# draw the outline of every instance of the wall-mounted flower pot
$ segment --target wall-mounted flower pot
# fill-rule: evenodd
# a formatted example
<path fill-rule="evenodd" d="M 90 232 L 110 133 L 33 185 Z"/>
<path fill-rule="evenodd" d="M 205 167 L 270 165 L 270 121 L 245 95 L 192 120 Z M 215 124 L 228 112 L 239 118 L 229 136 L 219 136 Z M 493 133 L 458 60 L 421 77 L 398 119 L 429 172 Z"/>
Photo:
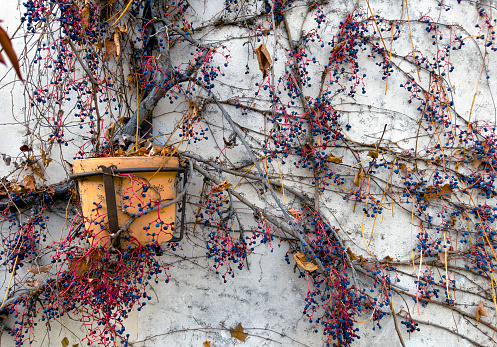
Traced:
<path fill-rule="evenodd" d="M 176 214 L 177 189 L 175 185 L 177 173 L 185 173 L 185 169 L 180 167 L 178 157 L 151 157 L 106 157 L 77 160 L 73 161 L 73 174 L 71 178 L 77 180 L 81 203 L 82 213 L 86 220 L 85 227 L 91 232 L 92 238 L 91 242 L 95 245 L 110 245 L 115 238 L 116 232 L 121 242 L 121 247 L 129 243 L 133 245 L 136 241 L 143 244 L 159 243 L 169 241 L 179 241 L 183 235 L 186 174 L 184 180 L 182 196 L 181 237 L 174 237 Z"/>

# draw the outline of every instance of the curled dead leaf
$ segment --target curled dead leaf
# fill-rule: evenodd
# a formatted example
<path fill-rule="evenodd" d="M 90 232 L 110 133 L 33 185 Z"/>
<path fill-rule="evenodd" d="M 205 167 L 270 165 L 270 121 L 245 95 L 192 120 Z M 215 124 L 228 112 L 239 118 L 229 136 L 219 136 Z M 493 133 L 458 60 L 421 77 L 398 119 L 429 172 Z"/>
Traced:
<path fill-rule="evenodd" d="M 86 4 L 85 5 L 81 11 L 82 16 L 83 20 L 83 25 L 85 29 L 88 29 L 90 17 L 90 11 L 89 6 L 90 5 Z"/>
<path fill-rule="evenodd" d="M 445 255 L 446 257 L 446 252 L 440 252 L 439 254 L 438 252 L 439 259 L 441 262 L 441 263 L 445 265 L 446 264 L 446 260 Z"/>
<path fill-rule="evenodd" d="M 115 133 L 116 128 L 116 124 L 115 122 L 111 122 L 106 130 L 105 135 L 107 139 L 112 139 Z"/>
<path fill-rule="evenodd" d="M 480 159 L 479 160 L 477 155 L 473 155 L 474 160 L 473 161 L 473 165 L 475 169 L 479 169 L 478 168 L 484 160 L 480 155 Z"/>
<path fill-rule="evenodd" d="M 116 48 L 116 60 L 119 58 L 121 50 L 120 39 L 119 34 L 119 30 L 116 30 L 113 35 L 114 43 L 114 44 Z"/>
<path fill-rule="evenodd" d="M 26 281 L 26 285 L 32 287 L 38 287 L 39 283 L 38 279 L 34 279 L 36 280 L 28 280 Z"/>
<path fill-rule="evenodd" d="M 0 45 L 3 49 L 7 56 L 11 62 L 18 76 L 23 81 L 20 71 L 18 60 L 12 46 L 11 41 L 7 34 L 5 30 L 0 27 Z M 4 64 L 6 63 L 0 54 L 0 62 Z"/>
<path fill-rule="evenodd" d="M 385 263 L 389 263 L 393 261 L 393 258 L 387 255 L 387 256 L 384 257 L 381 262 Z"/>
<path fill-rule="evenodd" d="M 476 312 L 475 318 L 479 324 L 479 322 L 481 317 L 483 316 L 488 317 L 484 307 L 484 303 L 482 301 L 478 306 Z"/>
<path fill-rule="evenodd" d="M 299 212 L 292 208 L 290 208 L 289 207 L 288 212 L 291 216 L 295 218 L 300 219 L 300 218 L 302 214 L 302 213 Z"/>
<path fill-rule="evenodd" d="M 104 61 L 106 61 L 110 59 L 115 53 L 116 55 L 117 49 L 114 40 L 106 39 L 104 41 L 105 50 L 105 54 Z"/>
<path fill-rule="evenodd" d="M 51 265 L 48 265 L 44 266 L 34 267 L 27 270 L 29 272 L 34 273 L 32 274 L 37 274 L 49 272 L 52 267 Z"/>
<path fill-rule="evenodd" d="M 207 341 L 203 342 L 204 347 L 211 347 L 211 342 L 210 341 Z"/>
<path fill-rule="evenodd" d="M 359 259 L 350 249 L 350 247 L 348 247 L 347 250 L 347 254 L 348 254 L 351 261 L 357 260 Z"/>
<path fill-rule="evenodd" d="M 272 64 L 272 60 L 268 51 L 264 43 L 262 43 L 262 44 L 255 48 L 254 51 L 256 53 L 259 65 L 259 68 L 263 74 L 263 79 L 265 79 L 270 69 Z"/>
<path fill-rule="evenodd" d="M 430 186 L 426 188 L 426 193 L 425 191 L 424 196 L 425 200 L 427 200 L 431 198 L 444 197 L 448 197 L 450 198 L 452 193 L 452 189 L 449 184 L 446 184 L 441 187 L 435 186 Z"/>
<path fill-rule="evenodd" d="M 379 152 L 376 150 L 372 151 L 374 150 L 368 152 L 368 156 L 372 157 L 373 158 L 378 158 Z"/>
<path fill-rule="evenodd" d="M 307 271 L 310 272 L 316 271 L 319 267 L 314 259 L 310 262 L 308 262 L 306 258 L 304 253 L 299 252 L 295 254 L 294 253 L 293 257 L 296 262 L 298 266 Z"/>
<path fill-rule="evenodd" d="M 231 336 L 243 342 L 245 342 L 245 340 L 248 335 L 248 333 L 245 333 L 241 324 L 240 322 L 235 329 L 230 328 Z"/>
<path fill-rule="evenodd" d="M 338 43 L 333 47 L 333 52 L 337 52 L 341 50 L 342 49 L 343 41 L 342 41 Z"/>
<path fill-rule="evenodd" d="M 356 172 L 354 176 L 354 180 L 353 183 L 357 186 L 361 185 L 360 184 L 360 180 L 363 180 L 365 176 L 364 175 L 364 171 L 362 167 L 361 167 L 358 172 Z"/>
<path fill-rule="evenodd" d="M 32 192 L 36 190 L 36 183 L 35 179 L 33 175 L 29 174 L 30 175 L 24 175 L 23 178 L 23 184 L 25 188 Z"/>
<path fill-rule="evenodd" d="M 227 189 L 233 185 L 229 183 L 228 184 L 227 179 L 221 183 L 215 187 L 214 186 L 214 191 L 219 192 L 223 191 Z"/>
<path fill-rule="evenodd" d="M 331 153 L 330 153 L 327 158 L 328 163 L 329 162 L 336 163 L 342 163 L 343 156 L 339 157 L 336 156 Z"/>

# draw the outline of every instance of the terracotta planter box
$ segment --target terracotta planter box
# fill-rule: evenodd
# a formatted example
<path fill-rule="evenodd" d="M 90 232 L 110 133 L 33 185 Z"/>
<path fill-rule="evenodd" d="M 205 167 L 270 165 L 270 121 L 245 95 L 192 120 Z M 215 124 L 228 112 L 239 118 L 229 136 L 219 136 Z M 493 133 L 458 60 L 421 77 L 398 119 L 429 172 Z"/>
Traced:
<path fill-rule="evenodd" d="M 177 174 L 185 171 L 179 164 L 179 160 L 176 156 L 171 158 L 155 156 L 153 157 L 108 157 L 77 160 L 73 161 L 73 174 L 71 178 L 77 180 L 83 214 L 86 219 L 85 227 L 90 230 L 93 237 L 92 243 L 99 245 L 110 245 L 113 238 L 109 237 L 117 233 L 121 236 L 130 236 L 129 241 L 121 239 L 121 246 L 129 242 L 133 245 L 137 241 L 142 244 L 160 243 L 173 240 L 176 218 L 176 203 L 161 207 L 176 198 L 177 194 L 175 183 Z"/>

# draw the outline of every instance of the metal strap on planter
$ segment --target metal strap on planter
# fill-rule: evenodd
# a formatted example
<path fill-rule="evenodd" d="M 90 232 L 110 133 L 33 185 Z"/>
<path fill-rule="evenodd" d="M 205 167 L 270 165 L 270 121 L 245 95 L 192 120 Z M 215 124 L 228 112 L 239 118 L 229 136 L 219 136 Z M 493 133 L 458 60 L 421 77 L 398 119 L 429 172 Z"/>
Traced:
<path fill-rule="evenodd" d="M 117 214 L 117 205 L 115 193 L 114 176 L 120 174 L 151 172 L 174 172 L 183 173 L 184 180 L 182 193 L 182 208 L 180 234 L 180 237 L 172 237 L 168 242 L 178 242 L 182 240 L 184 236 L 186 201 L 186 190 L 189 184 L 188 177 L 191 173 L 191 168 L 187 169 L 180 167 L 158 167 L 136 168 L 118 169 L 114 164 L 108 167 L 101 165 L 99 167 L 101 171 L 84 172 L 75 174 L 69 176 L 70 180 L 75 180 L 98 175 L 102 175 L 103 179 L 109 226 L 109 233 L 114 235 L 120 231 Z M 131 222 L 136 218 L 131 218 L 129 222 Z"/>
<path fill-rule="evenodd" d="M 114 180 L 114 176 L 113 169 L 118 169 L 114 164 L 108 167 L 101 165 L 98 167 L 102 169 L 103 179 L 105 193 L 105 197 L 107 205 L 107 214 L 109 225 L 109 232 L 114 235 L 119 229 L 117 211 L 117 206 L 115 193 Z"/>

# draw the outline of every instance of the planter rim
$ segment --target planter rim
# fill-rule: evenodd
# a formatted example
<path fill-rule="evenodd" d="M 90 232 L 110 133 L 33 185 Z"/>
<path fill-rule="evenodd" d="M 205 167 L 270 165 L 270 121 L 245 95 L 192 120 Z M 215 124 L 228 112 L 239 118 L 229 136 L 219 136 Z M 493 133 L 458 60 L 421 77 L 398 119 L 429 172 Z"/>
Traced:
<path fill-rule="evenodd" d="M 84 177 L 103 174 L 99 167 L 105 165 L 107 166 L 114 165 L 115 167 L 113 171 L 115 174 L 149 172 L 183 172 L 186 170 L 179 166 L 179 157 L 170 157 L 156 156 L 154 157 L 107 157 L 97 158 L 79 159 L 73 161 L 73 174 L 69 176 L 72 179 L 76 179 Z"/>

